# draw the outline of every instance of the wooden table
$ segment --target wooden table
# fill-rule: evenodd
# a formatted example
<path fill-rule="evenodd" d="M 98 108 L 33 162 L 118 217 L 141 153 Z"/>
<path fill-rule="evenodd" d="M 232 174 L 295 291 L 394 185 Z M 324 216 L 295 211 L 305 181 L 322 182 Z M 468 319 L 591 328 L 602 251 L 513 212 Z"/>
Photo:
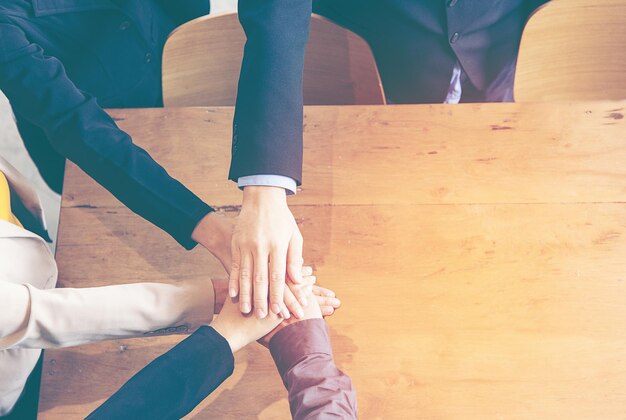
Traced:
<path fill-rule="evenodd" d="M 515 104 L 360 107 L 313 107 L 306 109 L 304 186 L 298 196 L 288 199 L 305 239 L 305 261 L 315 266 L 320 284 L 333 288 L 345 304 L 329 321 L 337 365 L 351 376 L 357 389 L 360 419 L 469 418 L 623 418 L 626 414 L 626 148 L 625 101 L 577 104 Z M 184 251 L 167 235 L 135 215 L 73 165 L 68 164 L 57 253 L 61 287 L 143 281 L 179 282 L 211 276 L 225 277 L 217 262 L 203 250 Z M 229 215 L 236 215 L 242 194 L 225 178 L 230 158 L 231 108 L 188 109 L 112 110 L 121 127 L 193 191 Z M 181 336 L 109 342 L 46 352 L 40 408 L 42 420 L 76 418 L 91 411 L 150 360 L 172 347 Z M 267 352 L 256 344 L 237 354 L 235 374 L 192 413 L 194 418 L 281 419 L 289 417 L 286 395 Z"/>

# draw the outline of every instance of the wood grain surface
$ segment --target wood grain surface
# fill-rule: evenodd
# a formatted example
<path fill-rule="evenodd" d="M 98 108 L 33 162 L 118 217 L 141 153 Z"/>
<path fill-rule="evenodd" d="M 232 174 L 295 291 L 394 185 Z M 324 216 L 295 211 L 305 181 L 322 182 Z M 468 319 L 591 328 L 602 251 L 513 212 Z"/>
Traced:
<path fill-rule="evenodd" d="M 596 102 L 583 104 L 502 104 L 447 106 L 315 107 L 306 109 L 304 188 L 290 203 L 305 239 L 305 260 L 314 266 L 320 283 L 335 290 L 344 305 L 329 321 L 337 365 L 352 377 L 358 394 L 360 419 L 453 418 L 623 418 L 626 408 L 626 173 L 626 129 L 622 118 L 624 102 Z M 67 169 L 57 255 L 61 288 L 142 281 L 176 282 L 225 275 L 216 260 L 200 249 L 186 253 L 166 234 L 130 212 L 71 163 Z M 227 179 L 232 108 L 174 109 L 161 110 L 115 110 L 111 112 L 125 130 L 187 186 L 232 218 L 236 215 L 242 194 Z M 183 337 L 169 337 L 115 341 L 46 352 L 40 407 L 41 419 L 81 418 L 95 408 L 134 373 Z M 237 354 L 235 374 L 191 414 L 190 418 L 280 419 L 289 418 L 286 394 L 267 351 L 255 344 Z"/>

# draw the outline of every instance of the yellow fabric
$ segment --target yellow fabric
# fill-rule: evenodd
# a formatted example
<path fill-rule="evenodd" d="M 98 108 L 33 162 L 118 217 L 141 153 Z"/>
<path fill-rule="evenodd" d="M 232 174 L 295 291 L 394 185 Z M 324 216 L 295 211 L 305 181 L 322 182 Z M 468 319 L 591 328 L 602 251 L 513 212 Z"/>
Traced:
<path fill-rule="evenodd" d="M 10 188 L 6 178 L 4 174 L 0 170 L 0 219 L 7 221 L 16 225 L 22 227 L 21 223 L 19 221 L 12 213 L 11 209 L 10 192 Z"/>

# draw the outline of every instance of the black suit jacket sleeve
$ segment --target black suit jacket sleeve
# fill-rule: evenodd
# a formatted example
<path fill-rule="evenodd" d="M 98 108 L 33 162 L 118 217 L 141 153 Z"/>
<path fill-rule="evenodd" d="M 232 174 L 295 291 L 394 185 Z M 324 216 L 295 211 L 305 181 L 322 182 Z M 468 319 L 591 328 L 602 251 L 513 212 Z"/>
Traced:
<path fill-rule="evenodd" d="M 8 98 L 17 114 L 44 130 L 53 147 L 61 154 L 74 162 L 132 210 L 169 233 L 180 243 L 190 250 L 195 244 L 190 235 L 199 221 L 212 209 L 171 176 L 142 149 L 133 144 L 129 135 L 119 129 L 113 120 L 98 104 L 94 98 L 78 89 L 66 75 L 63 65 L 58 59 L 45 55 L 40 46 L 29 41 L 23 31 L 4 16 L 0 16 L 0 88 Z"/>
<path fill-rule="evenodd" d="M 302 161 L 302 133 L 303 117 L 302 78 L 306 43 L 308 38 L 312 5 L 312 0 L 239 0 L 239 18 L 247 37 L 239 83 L 234 123 L 231 167 L 229 178 L 235 181 L 242 176 L 264 174 L 272 174 L 290 177 L 301 183 Z"/>
<path fill-rule="evenodd" d="M 212 328 L 204 326 L 166 353 L 153 361 L 124 384 L 118 391 L 86 418 L 89 419 L 179 419 L 187 414 L 232 374 L 234 367 L 234 358 L 227 341 Z"/>

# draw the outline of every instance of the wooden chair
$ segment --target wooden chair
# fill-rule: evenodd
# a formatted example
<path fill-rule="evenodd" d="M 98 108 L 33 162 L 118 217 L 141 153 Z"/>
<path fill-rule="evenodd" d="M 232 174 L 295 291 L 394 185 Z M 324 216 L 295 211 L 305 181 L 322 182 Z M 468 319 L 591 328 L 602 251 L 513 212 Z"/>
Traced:
<path fill-rule="evenodd" d="M 529 20 L 522 36 L 514 87 L 515 98 L 517 102 L 620 99 L 626 99 L 626 0 L 554 0 L 538 10 Z"/>
<path fill-rule="evenodd" d="M 236 13 L 225 13 L 201 17 L 179 27 L 171 33 L 164 47 L 163 60 L 163 97 L 165 106 L 230 106 L 235 105 L 238 81 L 246 38 Z M 305 58 L 304 83 L 304 104 L 312 105 L 385 104 L 385 98 L 373 54 L 364 40 L 355 34 L 317 15 L 312 15 L 311 30 Z"/>

